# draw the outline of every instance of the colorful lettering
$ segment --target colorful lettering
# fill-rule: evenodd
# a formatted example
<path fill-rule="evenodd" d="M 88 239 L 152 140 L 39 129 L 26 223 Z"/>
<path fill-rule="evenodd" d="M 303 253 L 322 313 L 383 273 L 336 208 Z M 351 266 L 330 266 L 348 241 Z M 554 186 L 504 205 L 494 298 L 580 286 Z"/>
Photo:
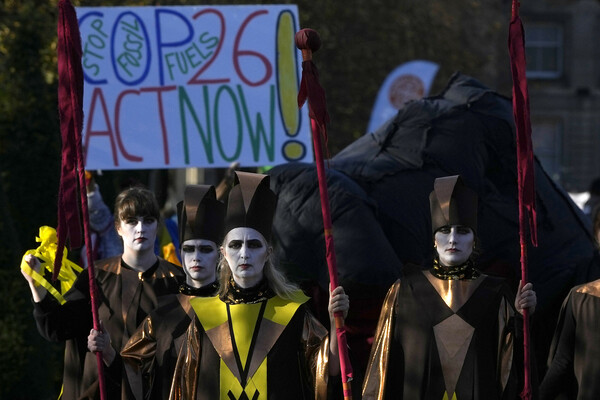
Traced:
<path fill-rule="evenodd" d="M 84 96 L 84 125 L 83 136 L 86 167 L 96 169 L 141 168 L 225 167 L 237 160 L 244 166 L 275 165 L 281 162 L 310 160 L 311 141 L 306 110 L 298 110 L 296 97 L 299 81 L 300 63 L 293 39 L 298 21 L 297 6 L 271 5 L 244 5 L 240 6 L 112 7 L 78 8 L 82 48 L 82 63 L 85 81 Z"/>

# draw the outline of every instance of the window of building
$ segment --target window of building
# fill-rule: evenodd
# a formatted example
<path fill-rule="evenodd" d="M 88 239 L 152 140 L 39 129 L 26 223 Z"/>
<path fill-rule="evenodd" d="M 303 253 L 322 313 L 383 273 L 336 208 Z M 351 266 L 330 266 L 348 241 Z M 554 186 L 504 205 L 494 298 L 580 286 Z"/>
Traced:
<path fill-rule="evenodd" d="M 562 75 L 563 69 L 563 32 L 561 26 L 551 25 L 529 25 L 525 31 L 525 40 L 527 60 L 527 76 L 531 78 L 546 79 L 553 79 L 558 78 Z"/>
<path fill-rule="evenodd" d="M 561 138 L 562 124 L 559 120 L 553 119 L 532 121 L 532 143 L 534 153 L 542 165 L 547 174 L 555 181 L 559 182 L 561 177 L 561 167 L 560 163 L 561 155 Z"/>

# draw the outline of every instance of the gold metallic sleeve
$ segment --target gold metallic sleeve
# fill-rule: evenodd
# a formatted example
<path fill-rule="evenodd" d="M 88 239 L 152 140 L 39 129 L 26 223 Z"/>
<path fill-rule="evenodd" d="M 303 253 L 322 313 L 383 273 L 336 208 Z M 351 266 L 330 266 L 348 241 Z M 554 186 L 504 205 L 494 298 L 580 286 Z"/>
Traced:
<path fill-rule="evenodd" d="M 185 334 L 185 338 L 179 353 L 172 382 L 169 399 L 173 400 L 196 399 L 197 378 L 199 363 L 201 355 L 200 332 L 199 332 L 196 319 L 193 320 Z"/>
<path fill-rule="evenodd" d="M 329 376 L 328 370 L 329 356 L 329 336 L 327 330 L 317 321 L 313 315 L 309 313 L 305 313 L 303 330 L 302 335 L 302 339 L 305 359 L 308 364 L 307 368 L 311 373 L 314 383 L 315 399 L 320 400 L 325 400 L 327 397 L 327 388 Z"/>
<path fill-rule="evenodd" d="M 151 391 L 154 380 L 154 371 L 156 348 L 156 340 L 151 318 L 148 315 L 139 328 L 130 338 L 122 350 L 121 354 L 129 383 L 136 400 L 141 400 L 148 397 Z M 146 375 L 146 380 L 143 379 Z"/>
<path fill-rule="evenodd" d="M 367 367 L 364 380 L 362 398 L 365 400 L 380 400 L 384 399 L 387 375 L 389 355 L 391 343 L 394 320 L 396 299 L 402 282 L 398 279 L 389 290 L 383 303 L 371 350 L 370 358 Z"/>

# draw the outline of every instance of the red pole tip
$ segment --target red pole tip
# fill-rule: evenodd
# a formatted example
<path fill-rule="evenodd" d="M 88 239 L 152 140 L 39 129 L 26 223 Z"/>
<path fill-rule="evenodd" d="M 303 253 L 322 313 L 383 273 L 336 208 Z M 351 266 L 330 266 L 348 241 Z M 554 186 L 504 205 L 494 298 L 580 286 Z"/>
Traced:
<path fill-rule="evenodd" d="M 309 28 L 305 28 L 297 32 L 295 36 L 295 42 L 298 49 L 303 50 L 310 50 L 315 53 L 321 46 L 321 40 L 319 34 L 314 30 Z"/>
<path fill-rule="evenodd" d="M 513 19 L 517 17 L 518 17 L 520 4 L 518 0 L 513 0 L 512 3 L 511 16 Z"/>

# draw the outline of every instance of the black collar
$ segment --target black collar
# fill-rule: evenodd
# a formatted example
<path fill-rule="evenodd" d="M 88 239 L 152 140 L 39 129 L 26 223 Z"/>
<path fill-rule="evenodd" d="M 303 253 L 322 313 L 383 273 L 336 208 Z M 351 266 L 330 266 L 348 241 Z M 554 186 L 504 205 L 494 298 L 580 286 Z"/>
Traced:
<path fill-rule="evenodd" d="M 237 304 L 244 303 L 251 304 L 260 302 L 276 296 L 270 288 L 266 279 L 263 279 L 260 283 L 253 287 L 249 288 L 242 288 L 237 285 L 232 276 L 228 283 L 227 291 L 225 295 L 221 297 L 221 300 L 229 304 Z"/>
<path fill-rule="evenodd" d="M 159 265 L 159 260 L 157 256 L 156 262 L 149 268 L 149 269 L 142 273 L 142 277 L 147 278 L 153 276 L 156 271 L 157 270 Z M 134 271 L 139 272 L 130 266 L 121 258 L 121 266 L 127 269 Z"/>
<path fill-rule="evenodd" d="M 202 297 L 211 297 L 216 295 L 219 286 L 217 280 L 207 285 L 197 288 L 190 286 L 186 283 L 181 284 L 179 288 L 179 292 L 184 295 Z"/>
<path fill-rule="evenodd" d="M 436 277 L 440 279 L 447 280 L 474 280 L 478 278 L 481 274 L 475 267 L 471 259 L 469 259 L 464 263 L 458 266 L 448 267 L 442 266 L 436 256 L 436 258 L 433 261 L 433 266 L 430 272 Z"/>

